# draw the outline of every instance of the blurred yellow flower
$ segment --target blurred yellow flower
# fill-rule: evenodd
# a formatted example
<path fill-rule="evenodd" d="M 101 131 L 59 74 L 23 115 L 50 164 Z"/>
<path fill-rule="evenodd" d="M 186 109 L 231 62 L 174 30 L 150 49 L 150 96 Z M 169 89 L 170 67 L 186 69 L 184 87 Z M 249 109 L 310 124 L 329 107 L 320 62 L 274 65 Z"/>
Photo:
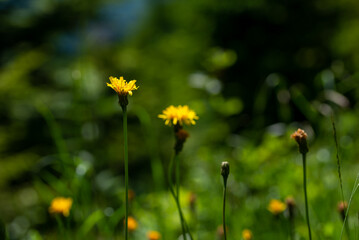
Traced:
<path fill-rule="evenodd" d="M 248 229 L 244 229 L 242 232 L 242 236 L 244 240 L 252 240 L 253 236 L 251 231 Z"/>
<path fill-rule="evenodd" d="M 120 78 L 120 79 L 110 76 L 109 79 L 111 83 L 107 83 L 107 86 L 110 87 L 118 93 L 119 94 L 117 95 L 126 96 L 128 93 L 131 97 L 133 93 L 132 92 L 133 90 L 137 90 L 139 87 L 140 86 L 136 86 L 136 80 L 131 80 L 131 81 L 127 83 L 127 81 L 123 79 L 122 75 Z"/>
<path fill-rule="evenodd" d="M 159 232 L 155 231 L 149 231 L 147 234 L 147 236 L 148 240 L 157 240 L 161 239 L 161 234 Z"/>
<path fill-rule="evenodd" d="M 128 229 L 130 232 L 136 230 L 138 225 L 137 221 L 132 217 L 130 215 L 128 218 Z M 124 222 L 125 224 L 125 219 Z"/>
<path fill-rule="evenodd" d="M 53 199 L 49 208 L 49 212 L 52 214 L 55 213 L 59 213 L 64 215 L 62 216 L 68 217 L 72 204 L 73 200 L 71 198 L 57 197 Z"/>
<path fill-rule="evenodd" d="M 272 213 L 272 214 L 277 215 L 283 212 L 286 208 L 286 204 L 278 200 L 274 199 L 272 199 L 269 204 L 267 209 Z"/>
<path fill-rule="evenodd" d="M 181 125 L 185 124 L 190 125 L 195 125 L 195 121 L 193 120 L 198 120 L 199 118 L 194 111 L 190 109 L 187 105 L 182 106 L 180 105 L 176 107 L 172 105 L 163 110 L 162 114 L 159 114 L 158 117 L 165 120 L 165 124 L 170 126 L 171 124 L 176 125 Z"/>

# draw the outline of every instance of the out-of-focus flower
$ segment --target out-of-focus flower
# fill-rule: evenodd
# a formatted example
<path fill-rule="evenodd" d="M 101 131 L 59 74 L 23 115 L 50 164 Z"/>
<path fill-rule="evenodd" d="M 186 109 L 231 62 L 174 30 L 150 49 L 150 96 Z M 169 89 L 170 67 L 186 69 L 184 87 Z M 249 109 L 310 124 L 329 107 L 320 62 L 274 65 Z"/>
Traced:
<path fill-rule="evenodd" d="M 155 231 L 149 231 L 147 234 L 147 236 L 148 240 L 157 240 L 161 239 L 161 234 L 159 232 Z"/>
<path fill-rule="evenodd" d="M 52 214 L 61 214 L 66 217 L 70 216 L 69 215 L 73 200 L 71 198 L 57 197 L 53 199 L 49 208 L 49 212 Z"/>
<path fill-rule="evenodd" d="M 158 117 L 165 120 L 165 124 L 171 126 L 172 124 L 174 125 L 178 125 L 183 126 L 183 124 L 192 125 L 190 124 L 195 125 L 195 120 L 198 120 L 199 118 L 194 111 L 190 109 L 187 105 L 182 106 L 180 105 L 176 107 L 172 105 L 163 110 L 162 114 L 159 114 Z"/>
<path fill-rule="evenodd" d="M 223 225 L 221 225 L 217 227 L 217 234 L 218 238 L 222 239 L 224 236 L 224 234 Z M 228 231 L 228 227 L 226 227 L 226 234 Z"/>
<path fill-rule="evenodd" d="M 283 212 L 286 208 L 286 204 L 278 200 L 274 199 L 272 199 L 269 204 L 267 209 L 272 213 L 272 214 L 277 215 Z"/>
<path fill-rule="evenodd" d="M 346 213 L 348 206 L 348 205 L 346 201 L 340 201 L 338 204 L 337 209 L 343 221 L 345 218 Z"/>
<path fill-rule="evenodd" d="M 128 229 L 130 232 L 136 230 L 138 225 L 137 221 L 132 217 L 130 215 L 128 218 Z M 124 219 L 124 223 L 125 225 L 125 221 Z"/>
<path fill-rule="evenodd" d="M 197 199 L 197 195 L 193 192 L 191 192 L 189 196 L 189 202 L 190 210 L 193 212 L 195 212 L 196 208 Z"/>
<path fill-rule="evenodd" d="M 244 229 L 242 232 L 242 236 L 244 240 L 252 240 L 253 236 L 251 231 L 248 229 Z"/>
<path fill-rule="evenodd" d="M 136 194 L 135 193 L 132 189 L 129 189 L 128 192 L 128 199 L 129 201 L 133 201 L 135 197 Z"/>

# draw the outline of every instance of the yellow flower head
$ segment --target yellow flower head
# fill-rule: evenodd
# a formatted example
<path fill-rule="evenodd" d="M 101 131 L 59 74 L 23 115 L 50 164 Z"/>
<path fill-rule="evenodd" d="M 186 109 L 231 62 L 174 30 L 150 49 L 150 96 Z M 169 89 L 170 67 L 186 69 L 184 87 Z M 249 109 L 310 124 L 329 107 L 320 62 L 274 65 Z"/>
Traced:
<path fill-rule="evenodd" d="M 127 83 L 127 82 L 121 75 L 120 79 L 110 76 L 109 79 L 111 83 L 107 83 L 107 86 L 110 87 L 118 93 L 118 95 L 125 96 L 127 96 L 128 93 L 131 97 L 133 93 L 132 92 L 133 90 L 137 90 L 139 87 L 140 86 L 136 86 L 136 80 L 131 80 L 131 81 Z"/>
<path fill-rule="evenodd" d="M 192 125 L 190 124 L 195 125 L 195 121 L 193 120 L 198 120 L 199 118 L 194 111 L 190 109 L 187 105 L 182 106 L 180 105 L 176 107 L 172 105 L 163 110 L 162 114 L 159 114 L 158 117 L 163 119 L 165 120 L 165 124 L 171 126 L 171 124 L 176 125 L 178 124 L 182 126 L 183 124 Z"/>
<path fill-rule="evenodd" d="M 130 215 L 128 218 L 128 229 L 130 232 L 136 230 L 138 225 L 137 221 L 132 217 Z M 124 223 L 125 225 L 125 221 L 124 219 Z"/>
<path fill-rule="evenodd" d="M 159 232 L 155 231 L 149 231 L 147 234 L 147 236 L 148 240 L 157 240 L 161 239 L 161 234 Z"/>
<path fill-rule="evenodd" d="M 272 214 L 277 215 L 283 212 L 286 208 L 286 204 L 278 200 L 274 199 L 272 199 L 269 204 L 267 209 L 272 213 Z"/>
<path fill-rule="evenodd" d="M 247 229 L 244 229 L 242 232 L 242 236 L 244 240 L 252 240 L 253 236 L 251 231 Z"/>
<path fill-rule="evenodd" d="M 68 217 L 72 205 L 72 201 L 73 201 L 71 198 L 57 197 L 53 199 L 49 208 L 49 211 L 51 214 L 56 213 L 63 214 L 63 216 Z"/>

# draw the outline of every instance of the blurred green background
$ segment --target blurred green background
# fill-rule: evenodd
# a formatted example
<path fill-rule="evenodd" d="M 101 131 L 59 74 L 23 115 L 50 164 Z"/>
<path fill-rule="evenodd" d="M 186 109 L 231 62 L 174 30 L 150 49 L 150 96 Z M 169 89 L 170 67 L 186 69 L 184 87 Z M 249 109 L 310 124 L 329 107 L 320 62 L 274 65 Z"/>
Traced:
<path fill-rule="evenodd" d="M 307 239 L 304 211 L 301 159 L 294 142 L 289 135 L 300 126 L 309 134 L 308 175 L 308 194 L 314 239 L 339 239 L 342 223 L 336 208 L 340 195 L 332 127 L 330 118 L 333 113 L 338 132 L 345 198 L 348 199 L 358 171 L 359 87 L 359 0 L 318 0 L 308 1 L 256 0 L 228 1 L 200 0 L 193 1 L 161 0 L 146 1 L 82 0 L 0 0 L 0 219 L 10 239 L 61 239 L 55 218 L 48 213 L 49 204 L 55 196 L 72 197 L 74 201 L 70 217 L 64 220 L 73 239 L 123 239 L 124 194 L 122 116 L 115 92 L 106 86 L 109 76 L 123 76 L 127 80 L 136 79 L 140 87 L 129 100 L 129 124 L 130 188 L 136 193 L 131 203 L 131 214 L 138 222 L 138 227 L 132 234 L 131 239 L 145 239 L 147 230 L 158 230 L 165 240 L 177 239 L 180 234 L 180 226 L 175 204 L 168 191 L 165 174 L 174 144 L 173 130 L 156 117 L 169 105 L 186 105 L 195 110 L 200 118 L 195 126 L 185 127 L 191 134 L 181 154 L 182 180 L 182 206 L 195 239 L 221 239 L 216 232 L 221 223 L 222 185 L 220 162 L 229 160 L 231 167 L 228 188 L 228 239 L 241 239 L 242 229 L 250 228 L 255 239 L 288 239 L 288 221 L 285 213 L 276 219 L 266 208 L 271 199 L 283 200 L 291 194 L 297 201 L 296 239 Z M 359 234 L 358 221 L 359 201 L 354 198 L 349 220 L 352 240 Z M 189 202 L 194 193 L 196 201 Z"/>

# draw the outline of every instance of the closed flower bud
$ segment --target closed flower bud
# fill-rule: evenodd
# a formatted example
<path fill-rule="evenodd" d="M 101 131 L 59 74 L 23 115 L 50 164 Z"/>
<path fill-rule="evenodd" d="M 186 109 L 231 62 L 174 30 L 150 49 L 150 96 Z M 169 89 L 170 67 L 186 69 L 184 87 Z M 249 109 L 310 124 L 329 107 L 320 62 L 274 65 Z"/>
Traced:
<path fill-rule="evenodd" d="M 184 144 L 186 140 L 189 136 L 189 133 L 185 130 L 181 128 L 179 128 L 175 133 L 175 140 L 176 138 L 175 146 L 175 150 L 176 154 L 178 154 L 182 151 L 183 147 Z"/>
<path fill-rule="evenodd" d="M 286 198 L 285 201 L 286 204 L 288 209 L 289 214 L 289 218 L 293 218 L 294 216 L 294 210 L 296 205 L 295 201 L 293 197 L 290 196 Z"/>
<path fill-rule="evenodd" d="M 299 129 L 291 135 L 291 138 L 295 140 L 298 144 L 299 148 L 299 152 L 303 154 L 305 154 L 309 151 L 308 148 L 307 139 L 307 135 L 305 131 L 301 129 Z"/>
<path fill-rule="evenodd" d="M 345 215 L 348 207 L 348 205 L 346 201 L 342 202 L 344 201 L 340 201 L 338 204 L 337 209 L 343 221 L 345 219 Z"/>
<path fill-rule="evenodd" d="M 221 174 L 223 177 L 223 178 L 227 179 L 230 172 L 230 167 L 228 162 L 222 162 L 221 167 Z"/>

